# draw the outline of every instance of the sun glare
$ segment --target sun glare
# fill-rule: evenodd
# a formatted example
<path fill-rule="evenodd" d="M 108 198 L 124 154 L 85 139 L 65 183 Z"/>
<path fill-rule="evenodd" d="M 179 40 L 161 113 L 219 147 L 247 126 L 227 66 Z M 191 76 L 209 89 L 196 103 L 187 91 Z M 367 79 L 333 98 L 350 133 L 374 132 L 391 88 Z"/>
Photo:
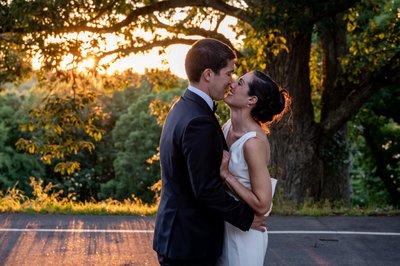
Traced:
<path fill-rule="evenodd" d="M 172 73 L 182 78 L 186 78 L 184 66 L 185 55 L 191 46 L 185 45 L 177 44 L 167 47 L 164 51 L 164 53 L 160 53 L 161 48 L 155 48 L 145 53 L 133 54 L 129 56 L 112 62 L 116 56 L 109 56 L 102 59 L 99 64 L 111 64 L 106 70 L 107 75 L 116 72 L 122 72 L 125 70 L 130 69 L 140 74 L 144 74 L 146 69 L 158 68 L 159 69 L 170 69 Z M 87 56 L 91 52 L 99 52 L 90 47 L 91 33 L 82 32 L 78 34 L 68 34 L 65 39 L 59 38 L 48 38 L 47 42 L 62 42 L 66 40 L 72 40 L 77 39 L 82 41 L 84 54 L 81 56 Z M 75 64 L 71 54 L 64 57 L 60 66 L 63 69 L 76 69 L 84 73 L 94 67 L 94 59 L 89 57 L 82 62 Z M 234 32 L 231 27 L 237 23 L 236 19 L 232 17 L 227 17 L 221 24 L 218 31 L 226 36 L 235 45 L 240 45 L 241 40 L 237 40 Z M 108 51 L 114 50 L 124 43 L 123 36 L 118 36 L 114 34 L 105 34 L 106 43 L 100 45 L 97 50 Z M 138 31 L 134 34 L 150 42 L 153 37 L 151 33 L 142 31 Z M 32 61 L 32 65 L 34 69 L 39 69 L 41 65 L 41 55 L 38 53 Z M 209 23 L 201 26 L 209 30 L 213 25 Z M 164 29 L 156 33 L 165 36 L 168 34 Z"/>
<path fill-rule="evenodd" d="M 190 47 L 191 46 L 185 45 L 172 45 L 165 49 L 165 53 L 159 54 L 160 49 L 158 48 L 153 49 L 146 53 L 142 54 L 133 54 L 114 63 L 107 69 L 107 73 L 111 74 L 115 72 L 121 72 L 128 69 L 133 69 L 136 73 L 144 74 L 146 69 L 156 68 L 161 69 L 170 69 L 172 73 L 182 78 L 186 78 L 186 75 L 184 67 L 184 62 L 186 54 Z"/>
<path fill-rule="evenodd" d="M 94 61 L 95 62 L 93 58 L 88 58 L 78 65 L 78 71 L 83 72 L 87 71 L 91 69 L 93 69 L 94 65 Z"/>

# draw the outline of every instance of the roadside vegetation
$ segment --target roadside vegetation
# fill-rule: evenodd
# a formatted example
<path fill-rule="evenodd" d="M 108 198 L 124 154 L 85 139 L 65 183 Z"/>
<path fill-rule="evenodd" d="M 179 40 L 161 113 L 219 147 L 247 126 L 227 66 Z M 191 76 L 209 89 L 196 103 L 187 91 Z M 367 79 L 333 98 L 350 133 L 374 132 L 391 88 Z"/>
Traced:
<path fill-rule="evenodd" d="M 43 180 L 36 181 L 32 176 L 30 184 L 33 190 L 31 197 L 26 196 L 24 192 L 15 187 L 9 188 L 4 195 L 0 190 L 0 213 L 28 213 L 51 214 L 78 214 L 101 215 L 121 215 L 150 216 L 155 215 L 158 207 L 157 203 L 148 204 L 144 203 L 133 195 L 131 197 L 121 201 L 109 198 L 101 201 L 92 200 L 83 202 L 76 201 L 73 193 L 64 198 L 62 190 L 54 190 L 58 187 L 50 183 L 44 186 Z M 333 204 L 328 201 L 322 202 L 316 202 L 308 200 L 300 204 L 283 200 L 278 194 L 274 201 L 272 215 L 318 216 L 346 215 L 353 216 L 400 215 L 400 210 L 390 206 L 384 206 L 370 205 L 361 207 L 357 205 L 353 206 L 338 202 Z"/>
<path fill-rule="evenodd" d="M 102 201 L 97 201 L 93 199 L 89 201 L 79 202 L 75 200 L 74 194 L 71 194 L 66 197 L 62 196 L 63 192 L 62 190 L 54 191 L 57 186 L 50 183 L 46 185 L 44 185 L 42 180 L 37 181 L 31 176 L 31 185 L 33 190 L 32 197 L 26 196 L 23 191 L 15 187 L 9 188 L 4 196 L 0 190 L 0 212 L 30 213 L 65 214 L 92 214 L 97 215 L 108 214 L 131 215 L 138 215 L 143 216 L 156 214 L 157 208 L 157 204 L 150 204 L 144 203 L 139 199 L 133 196 L 122 201 L 115 200 L 110 198 Z"/>

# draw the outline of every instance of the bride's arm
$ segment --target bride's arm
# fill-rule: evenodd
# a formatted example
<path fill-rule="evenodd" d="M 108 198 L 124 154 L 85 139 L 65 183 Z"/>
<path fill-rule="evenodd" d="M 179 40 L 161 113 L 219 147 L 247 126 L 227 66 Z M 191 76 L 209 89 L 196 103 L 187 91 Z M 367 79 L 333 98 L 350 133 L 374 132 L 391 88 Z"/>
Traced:
<path fill-rule="evenodd" d="M 241 184 L 227 169 L 227 159 L 229 156 L 224 155 L 223 165 L 225 162 L 226 166 L 221 166 L 221 176 L 229 187 L 259 215 L 263 215 L 270 210 L 272 199 L 272 187 L 269 173 L 267 167 L 267 163 L 269 160 L 269 149 L 265 142 L 257 138 L 251 138 L 244 145 L 244 156 L 248 167 L 251 186 L 252 189 L 250 190 Z"/>

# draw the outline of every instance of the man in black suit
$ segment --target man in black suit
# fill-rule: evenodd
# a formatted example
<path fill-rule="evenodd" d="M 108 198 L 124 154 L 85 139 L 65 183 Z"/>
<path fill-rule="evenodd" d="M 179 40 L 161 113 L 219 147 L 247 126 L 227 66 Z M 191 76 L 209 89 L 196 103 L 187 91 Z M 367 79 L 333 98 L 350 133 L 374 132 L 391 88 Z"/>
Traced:
<path fill-rule="evenodd" d="M 223 151 L 227 146 L 219 124 L 213 112 L 213 101 L 223 99 L 225 91 L 231 82 L 236 57 L 234 52 L 226 45 L 214 39 L 203 39 L 195 43 L 188 52 L 185 61 L 185 68 L 190 83 L 187 91 L 171 109 L 164 124 L 160 142 L 160 156 L 162 176 L 162 193 L 156 220 L 153 247 L 157 253 L 160 265 L 214 265 L 222 251 L 224 223 L 226 221 L 243 230 L 249 230 L 250 227 L 261 230 L 265 224 L 263 217 L 256 216 L 251 208 L 244 203 L 234 199 L 224 190 L 219 173 Z"/>

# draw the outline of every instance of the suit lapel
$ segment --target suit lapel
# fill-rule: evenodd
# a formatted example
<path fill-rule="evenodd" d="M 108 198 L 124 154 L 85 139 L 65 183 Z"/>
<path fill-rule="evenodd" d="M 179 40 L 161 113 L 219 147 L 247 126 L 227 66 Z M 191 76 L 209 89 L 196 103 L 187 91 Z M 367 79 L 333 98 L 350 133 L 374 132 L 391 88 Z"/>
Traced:
<path fill-rule="evenodd" d="M 186 100 L 192 101 L 199 105 L 209 113 L 213 113 L 209 106 L 208 105 L 205 100 L 198 95 L 187 89 L 183 96 L 183 98 L 188 99 Z"/>
<path fill-rule="evenodd" d="M 183 97 L 184 98 L 195 103 L 200 105 L 203 108 L 201 109 L 205 109 L 205 112 L 212 117 L 218 129 L 218 133 L 223 143 L 223 146 L 225 150 L 228 150 L 228 147 L 224 136 L 220 125 L 214 113 L 210 108 L 203 98 L 201 98 L 201 97 L 189 90 L 186 90 L 186 91 Z"/>

